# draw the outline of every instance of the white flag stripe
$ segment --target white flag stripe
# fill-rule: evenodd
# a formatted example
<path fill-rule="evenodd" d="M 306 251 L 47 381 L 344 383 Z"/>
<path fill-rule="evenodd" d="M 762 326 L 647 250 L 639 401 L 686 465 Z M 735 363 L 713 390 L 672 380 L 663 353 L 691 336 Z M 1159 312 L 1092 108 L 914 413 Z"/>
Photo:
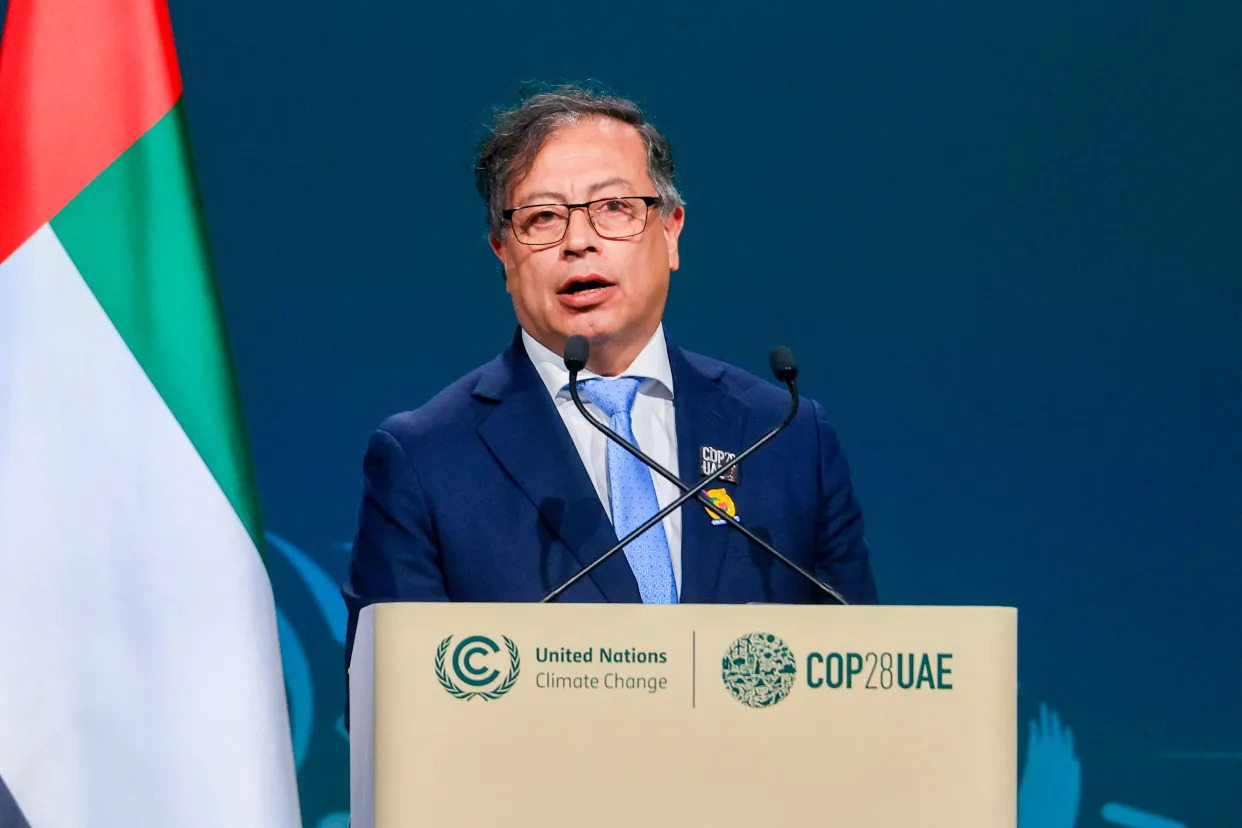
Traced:
<path fill-rule="evenodd" d="M 208 469 L 86 285 L 51 228 L 45 225 L 0 267 L 0 670 L 0 771 L 32 825 L 296 826 L 296 792 L 270 582 L 253 542 Z"/>

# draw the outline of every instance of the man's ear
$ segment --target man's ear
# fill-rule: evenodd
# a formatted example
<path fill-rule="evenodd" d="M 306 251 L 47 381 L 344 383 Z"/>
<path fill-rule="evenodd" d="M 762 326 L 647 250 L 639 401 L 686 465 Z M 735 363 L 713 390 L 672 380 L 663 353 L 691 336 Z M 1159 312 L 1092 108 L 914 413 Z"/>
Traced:
<path fill-rule="evenodd" d="M 502 278 L 507 286 L 507 264 L 507 251 L 501 239 L 497 233 L 493 232 L 488 235 L 489 244 L 493 252 L 500 261 Z"/>
<path fill-rule="evenodd" d="M 670 271 L 676 271 L 679 266 L 679 251 L 678 244 L 680 235 L 684 226 L 685 212 L 684 207 L 680 206 L 672 214 L 663 220 L 663 231 L 665 235 L 668 252 L 668 262 Z"/>

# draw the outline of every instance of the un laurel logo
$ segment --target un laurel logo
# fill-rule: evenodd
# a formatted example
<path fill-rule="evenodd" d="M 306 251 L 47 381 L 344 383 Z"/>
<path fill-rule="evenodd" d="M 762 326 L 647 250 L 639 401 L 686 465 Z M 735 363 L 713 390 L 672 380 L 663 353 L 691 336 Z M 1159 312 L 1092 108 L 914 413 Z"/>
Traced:
<path fill-rule="evenodd" d="M 448 669 L 445 664 L 453 636 L 449 635 L 438 645 L 435 657 L 435 671 L 440 684 L 451 695 L 459 699 L 468 700 L 477 697 L 487 700 L 497 699 L 512 689 L 520 672 L 520 658 L 516 644 L 510 638 L 502 636 L 508 656 L 508 672 L 502 680 L 500 671 L 490 665 L 498 659 L 488 658 L 500 652 L 500 646 L 493 640 L 485 636 L 475 635 L 464 638 L 453 649 Z"/>
<path fill-rule="evenodd" d="M 781 639 L 769 633 L 751 633 L 735 640 L 725 652 L 722 662 L 722 678 L 725 686 L 737 700 L 749 707 L 760 708 L 773 706 L 787 697 L 792 689 L 796 675 L 795 657 Z"/>

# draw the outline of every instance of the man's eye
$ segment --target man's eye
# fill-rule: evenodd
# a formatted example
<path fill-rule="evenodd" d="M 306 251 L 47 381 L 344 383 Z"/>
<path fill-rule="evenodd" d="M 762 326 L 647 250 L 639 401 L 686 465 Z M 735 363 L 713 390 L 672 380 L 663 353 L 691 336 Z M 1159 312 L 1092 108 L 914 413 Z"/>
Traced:
<path fill-rule="evenodd" d="M 552 211 L 540 211 L 531 216 L 529 222 L 530 226 L 536 226 L 553 223 L 558 219 L 558 215 Z"/>

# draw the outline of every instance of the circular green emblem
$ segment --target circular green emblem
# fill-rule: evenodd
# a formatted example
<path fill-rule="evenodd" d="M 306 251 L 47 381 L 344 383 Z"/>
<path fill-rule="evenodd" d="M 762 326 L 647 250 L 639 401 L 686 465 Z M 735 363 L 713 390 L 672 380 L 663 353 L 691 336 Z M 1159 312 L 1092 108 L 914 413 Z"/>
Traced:
<path fill-rule="evenodd" d="M 757 708 L 774 706 L 788 696 L 793 686 L 796 675 L 796 664 L 794 655 L 781 639 L 769 633 L 751 633 L 735 640 L 725 653 L 722 662 L 722 678 L 725 686 L 742 704 Z"/>
<path fill-rule="evenodd" d="M 435 672 L 440 684 L 450 695 L 465 700 L 479 697 L 486 701 L 498 698 L 512 688 L 520 672 L 520 659 L 516 645 L 511 639 L 502 636 L 507 654 L 507 671 L 502 680 L 500 671 L 493 666 L 493 662 L 504 660 L 491 658 L 502 650 L 494 640 L 485 636 L 476 635 L 463 638 L 450 652 L 453 636 L 446 637 L 438 646 L 435 656 Z"/>

